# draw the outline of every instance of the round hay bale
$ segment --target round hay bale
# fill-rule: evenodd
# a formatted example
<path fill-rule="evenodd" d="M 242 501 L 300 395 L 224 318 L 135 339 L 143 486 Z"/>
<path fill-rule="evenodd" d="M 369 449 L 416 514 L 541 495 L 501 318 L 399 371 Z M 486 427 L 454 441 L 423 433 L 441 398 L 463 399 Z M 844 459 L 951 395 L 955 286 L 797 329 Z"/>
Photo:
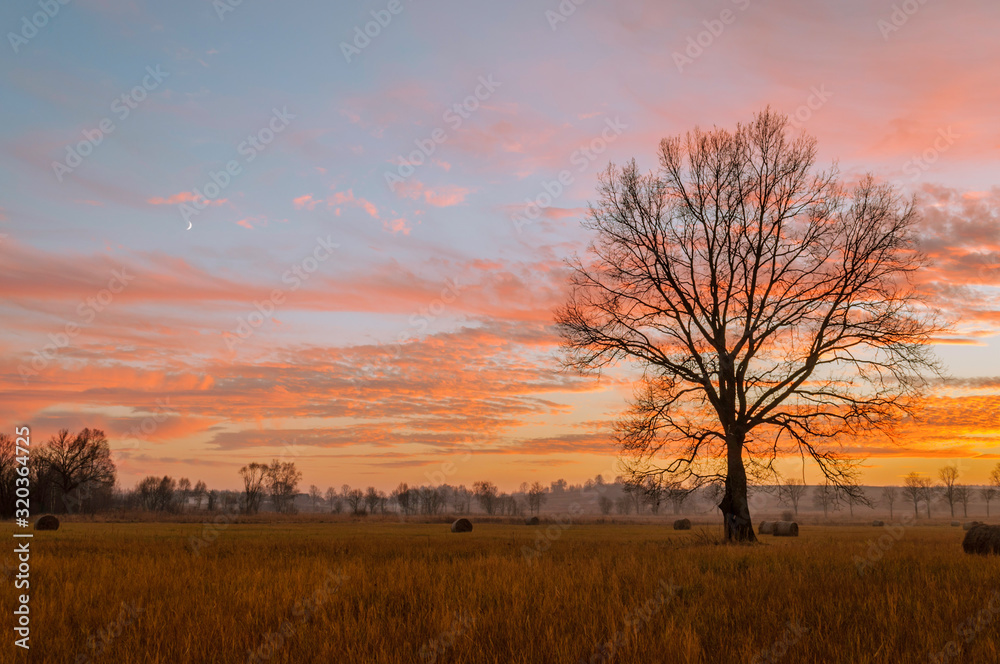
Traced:
<path fill-rule="evenodd" d="M 454 521 L 451 525 L 451 532 L 456 533 L 471 532 L 473 528 L 472 522 L 465 518 L 461 518 Z"/>
<path fill-rule="evenodd" d="M 533 516 L 525 520 L 525 524 L 529 526 L 536 526 L 540 524 L 540 520 L 538 516 Z"/>
<path fill-rule="evenodd" d="M 53 515 L 44 515 L 37 520 L 34 526 L 35 530 L 49 530 L 54 531 L 58 529 L 60 525 L 58 518 Z"/>
<path fill-rule="evenodd" d="M 952 521 L 951 524 L 952 527 L 957 527 L 961 525 L 962 524 L 958 521 Z"/>
<path fill-rule="evenodd" d="M 799 532 L 798 524 L 796 522 L 786 521 L 781 521 L 774 523 L 773 532 L 774 536 L 798 537 Z"/>
<path fill-rule="evenodd" d="M 875 520 L 871 523 L 873 527 L 883 527 L 885 523 L 881 520 Z"/>
<path fill-rule="evenodd" d="M 963 524 L 963 530 L 968 531 L 972 528 L 978 525 L 982 525 L 981 522 L 975 521 L 971 521 L 973 522 L 967 522 Z"/>
<path fill-rule="evenodd" d="M 685 518 L 683 519 L 674 520 L 673 527 L 674 530 L 691 530 L 691 522 L 689 519 Z"/>
<path fill-rule="evenodd" d="M 980 523 L 970 528 L 964 538 L 962 545 L 964 552 L 971 554 L 979 554 L 983 555 L 992 554 L 1000 554 L 1000 526 L 993 526 Z"/>
<path fill-rule="evenodd" d="M 758 534 L 773 534 L 774 530 L 774 522 L 768 521 L 763 521 L 759 523 L 758 530 Z"/>

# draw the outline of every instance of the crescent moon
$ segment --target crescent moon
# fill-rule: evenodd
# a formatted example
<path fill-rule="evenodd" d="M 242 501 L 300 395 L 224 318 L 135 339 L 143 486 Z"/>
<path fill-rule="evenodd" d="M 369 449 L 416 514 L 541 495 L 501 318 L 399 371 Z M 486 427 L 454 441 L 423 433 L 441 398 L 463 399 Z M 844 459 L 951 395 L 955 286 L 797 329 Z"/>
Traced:
<path fill-rule="evenodd" d="M 193 226 L 191 221 L 189 219 L 189 225 L 187 229 L 185 230 L 191 230 L 192 226 Z"/>

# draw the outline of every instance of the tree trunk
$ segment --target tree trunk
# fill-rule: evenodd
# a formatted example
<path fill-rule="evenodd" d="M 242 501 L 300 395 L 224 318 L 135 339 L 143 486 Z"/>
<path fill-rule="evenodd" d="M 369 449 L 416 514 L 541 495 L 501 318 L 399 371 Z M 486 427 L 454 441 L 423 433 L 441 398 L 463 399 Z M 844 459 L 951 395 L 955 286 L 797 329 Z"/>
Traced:
<path fill-rule="evenodd" d="M 728 453 L 727 458 L 728 463 L 725 487 L 725 492 L 719 507 L 723 514 L 726 540 L 733 542 L 756 542 L 749 510 L 746 474 L 742 459 L 742 452 L 744 439 L 742 435 L 733 435 L 727 442 Z"/>

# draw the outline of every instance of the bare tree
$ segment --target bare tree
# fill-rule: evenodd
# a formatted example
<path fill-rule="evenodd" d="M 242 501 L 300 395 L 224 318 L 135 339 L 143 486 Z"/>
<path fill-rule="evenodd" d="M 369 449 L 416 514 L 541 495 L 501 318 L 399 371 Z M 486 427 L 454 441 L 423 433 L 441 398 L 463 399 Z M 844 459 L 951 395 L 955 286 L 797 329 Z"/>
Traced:
<path fill-rule="evenodd" d="M 972 497 L 972 491 L 970 487 L 966 485 L 955 485 L 954 490 L 955 502 L 962 504 L 963 510 L 963 517 L 968 517 L 968 504 Z"/>
<path fill-rule="evenodd" d="M 454 490 L 452 495 L 453 507 L 456 513 L 467 513 L 470 511 L 472 494 L 464 485 L 461 485 Z"/>
<path fill-rule="evenodd" d="M 294 462 L 283 462 L 275 458 L 267 468 L 266 481 L 266 486 L 275 511 L 281 513 L 295 513 L 294 499 L 297 492 L 298 483 L 302 478 L 302 472 L 297 470 Z"/>
<path fill-rule="evenodd" d="M 609 497 L 605 495 L 601 495 L 598 499 L 598 506 L 601 514 L 606 516 L 610 514 L 614 506 L 614 501 Z"/>
<path fill-rule="evenodd" d="M 939 469 L 938 474 L 941 481 L 940 494 L 950 507 L 951 517 L 954 518 L 954 507 L 957 500 L 956 489 L 959 472 L 956 465 L 948 465 Z"/>
<path fill-rule="evenodd" d="M 980 495 L 986 503 L 986 517 L 990 516 L 990 502 L 997 497 L 997 489 L 992 486 L 985 486 L 980 488 Z"/>
<path fill-rule="evenodd" d="M 404 515 L 408 515 L 412 514 L 415 500 L 413 499 L 411 490 L 405 482 L 400 484 L 392 492 L 393 501 L 397 504 Z"/>
<path fill-rule="evenodd" d="M 369 514 L 373 514 L 375 513 L 379 503 L 379 491 L 374 487 L 369 486 L 365 492 L 364 497 L 364 503 Z"/>
<path fill-rule="evenodd" d="M 489 515 L 493 515 L 496 511 L 499 504 L 499 490 L 493 483 L 486 481 L 475 482 L 473 488 L 473 493 L 483 510 Z"/>
<path fill-rule="evenodd" d="M 918 515 L 918 506 L 920 501 L 926 501 L 927 516 L 930 518 L 930 504 L 933 497 L 933 489 L 930 479 L 922 476 L 915 472 L 910 472 L 904 479 L 904 484 L 902 490 L 903 496 L 913 503 L 916 518 Z"/>
<path fill-rule="evenodd" d="M 192 493 L 196 501 L 196 510 L 200 510 L 201 508 L 202 501 L 208 490 L 205 482 L 201 480 L 198 480 L 193 488 Z"/>
<path fill-rule="evenodd" d="M 666 498 L 672 505 L 674 514 L 677 515 L 681 513 L 684 504 L 687 500 L 698 487 L 698 483 L 684 483 L 677 481 L 671 481 L 666 484 L 665 491 Z"/>
<path fill-rule="evenodd" d="M 720 504 L 729 540 L 755 540 L 747 498 L 748 473 L 770 472 L 776 456 L 791 452 L 810 456 L 830 483 L 853 490 L 858 465 L 841 453 L 840 441 L 859 435 L 890 432 L 902 414 L 913 413 L 927 383 L 921 373 L 937 369 L 927 342 L 937 329 L 907 279 L 926 259 L 914 249 L 918 220 L 912 203 L 901 200 L 891 187 L 866 176 L 849 192 L 839 183 L 837 171 L 815 172 L 816 139 L 805 136 L 790 139 L 788 119 L 768 109 L 735 130 L 696 131 L 660 142 L 660 172 L 642 175 L 635 162 L 606 169 L 586 226 L 597 234 L 588 263 L 576 259 L 569 302 L 555 314 L 570 368 L 594 373 L 626 359 L 645 369 L 629 411 L 619 422 L 616 438 L 633 474 L 644 474 L 663 457 L 669 473 L 725 478 L 726 491 Z"/>
<path fill-rule="evenodd" d="M 364 492 L 359 489 L 352 489 L 349 485 L 344 484 L 341 489 L 341 496 L 350 511 L 354 515 L 360 515 L 364 513 Z"/>
<path fill-rule="evenodd" d="M 839 495 L 843 497 L 844 502 L 848 503 L 851 518 L 854 518 L 854 507 L 856 504 L 871 505 L 871 501 L 867 499 L 867 496 L 862 487 L 855 487 L 851 490 L 846 491 L 842 488 L 838 486 L 837 490 Z"/>
<path fill-rule="evenodd" d="M 835 511 L 840 510 L 839 495 L 836 486 L 828 482 L 815 488 L 813 495 L 814 505 L 824 511 L 824 518 L 828 518 L 828 514 L 831 509 Z"/>
<path fill-rule="evenodd" d="M 540 512 L 541 507 L 547 499 L 547 495 L 544 487 L 536 481 L 525 491 L 529 510 L 536 514 Z"/>
<path fill-rule="evenodd" d="M 0 433 L 0 518 L 8 518 L 14 516 L 16 507 L 16 492 L 17 462 L 15 438 L 5 433 Z"/>
<path fill-rule="evenodd" d="M 318 505 L 322 497 L 322 493 L 320 489 L 315 485 L 310 485 L 308 493 L 310 497 L 312 504 L 313 511 L 318 511 Z"/>
<path fill-rule="evenodd" d="M 189 479 L 184 476 L 177 481 L 177 492 L 178 506 L 180 511 L 184 511 L 186 509 L 188 498 L 190 497 L 192 489 L 192 485 Z"/>
<path fill-rule="evenodd" d="M 444 507 L 445 503 L 444 492 L 435 487 L 429 486 L 419 487 L 418 494 L 419 500 L 422 513 L 428 515 L 435 515 Z"/>
<path fill-rule="evenodd" d="M 268 465 L 260 463 L 253 462 L 240 469 L 239 474 L 243 481 L 244 485 L 244 490 L 242 500 L 243 511 L 247 514 L 254 514 L 258 512 L 264 495 L 264 484 L 268 469 Z"/>
<path fill-rule="evenodd" d="M 54 487 L 60 500 L 58 506 L 52 505 L 53 509 L 63 511 L 79 503 L 74 492 L 90 492 L 100 487 L 114 486 L 117 470 L 111 457 L 109 444 L 103 430 L 85 428 L 73 437 L 65 428 L 52 436 L 38 454 L 38 473 L 45 476 Z"/>
<path fill-rule="evenodd" d="M 989 479 L 990 485 L 981 489 L 981 494 L 986 502 L 987 504 L 987 516 L 989 516 L 989 505 L 991 500 L 998 495 L 1000 495 L 1000 464 L 999 462 L 991 472 Z"/>
<path fill-rule="evenodd" d="M 890 519 L 894 519 L 894 505 L 898 497 L 898 488 L 894 486 L 887 486 L 882 488 L 881 492 L 881 496 L 888 506 L 890 510 Z"/>
<path fill-rule="evenodd" d="M 328 487 L 324 495 L 327 505 L 332 513 L 336 513 L 339 514 L 342 510 L 342 502 L 336 490 L 332 487 Z"/>
<path fill-rule="evenodd" d="M 159 477 L 155 476 L 148 476 L 139 482 L 136 487 L 136 493 L 142 508 L 151 511 L 175 511 L 177 506 L 175 493 L 178 483 L 172 478 L 168 476 Z"/>
<path fill-rule="evenodd" d="M 780 503 L 791 505 L 795 514 L 798 515 L 798 509 L 800 498 L 806 494 L 807 487 L 803 482 L 794 478 L 791 478 L 778 485 L 778 499 Z"/>

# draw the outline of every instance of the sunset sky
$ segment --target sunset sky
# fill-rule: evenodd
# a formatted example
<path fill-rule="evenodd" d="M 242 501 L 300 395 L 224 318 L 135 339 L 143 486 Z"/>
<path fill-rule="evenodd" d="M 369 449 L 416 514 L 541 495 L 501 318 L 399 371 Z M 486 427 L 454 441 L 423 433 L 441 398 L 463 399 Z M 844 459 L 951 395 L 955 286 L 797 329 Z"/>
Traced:
<path fill-rule="evenodd" d="M 590 235 L 580 227 L 601 169 L 634 157 L 644 169 L 654 168 L 658 140 L 696 127 L 732 127 L 770 104 L 819 141 L 820 167 L 838 161 L 845 182 L 870 171 L 918 198 L 933 266 L 917 275 L 928 300 L 958 322 L 935 349 L 950 374 L 927 410 L 892 442 L 865 448 L 867 483 L 894 483 L 912 469 L 930 473 L 955 458 L 967 482 L 981 482 L 1000 458 L 1000 70 L 999 5 L 992 1 L 901 3 L 896 0 L 655 2 L 563 1 L 324 2 L 73 0 L 42 20 L 38 3 L 18 0 L 0 7 L 5 42 L 0 60 L 0 431 L 29 423 L 37 441 L 62 428 L 102 427 L 109 435 L 124 487 L 151 473 L 203 479 L 213 488 L 236 488 L 241 464 L 281 457 L 295 460 L 304 473 L 302 487 L 493 480 L 506 490 L 526 481 L 614 474 L 609 426 L 631 393 L 632 370 L 625 366 L 598 380 L 560 373 L 552 312 L 566 297 L 565 259 L 585 249 Z"/>

